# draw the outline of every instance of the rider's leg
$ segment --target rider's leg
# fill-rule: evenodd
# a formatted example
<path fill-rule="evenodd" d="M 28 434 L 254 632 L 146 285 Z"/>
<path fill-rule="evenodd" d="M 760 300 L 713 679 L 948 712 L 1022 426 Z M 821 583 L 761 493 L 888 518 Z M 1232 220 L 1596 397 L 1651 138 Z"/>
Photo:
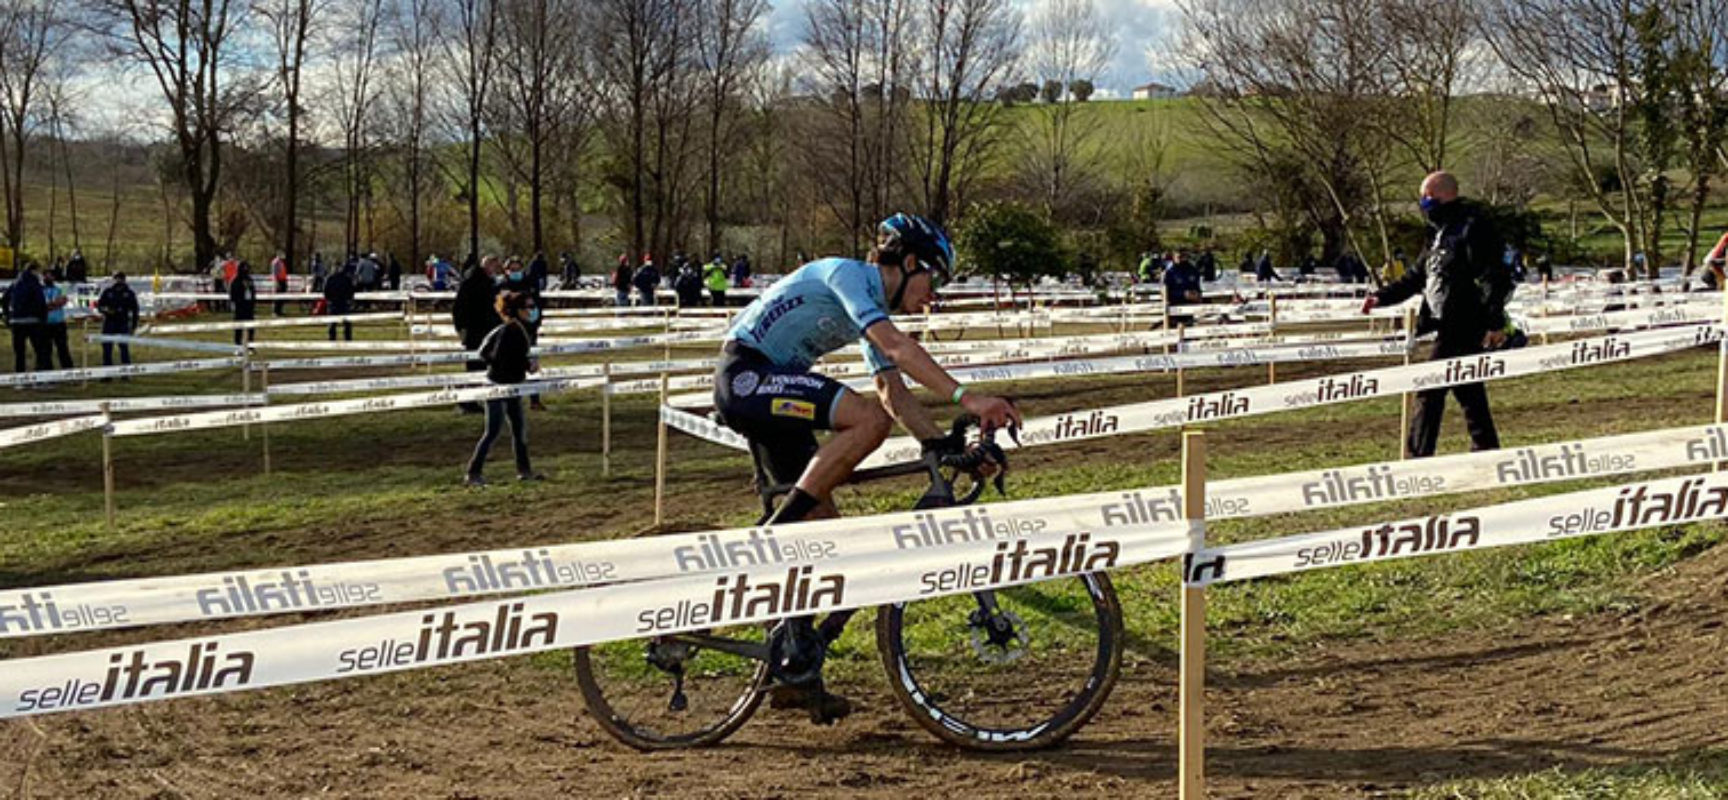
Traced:
<path fill-rule="evenodd" d="M 787 498 L 776 512 L 770 523 L 784 524 L 807 519 L 838 516 L 832 501 L 832 491 L 851 474 L 854 468 L 886 439 L 893 422 L 880 404 L 848 390 L 837 398 L 832 420 L 834 433 L 817 451 Z"/>

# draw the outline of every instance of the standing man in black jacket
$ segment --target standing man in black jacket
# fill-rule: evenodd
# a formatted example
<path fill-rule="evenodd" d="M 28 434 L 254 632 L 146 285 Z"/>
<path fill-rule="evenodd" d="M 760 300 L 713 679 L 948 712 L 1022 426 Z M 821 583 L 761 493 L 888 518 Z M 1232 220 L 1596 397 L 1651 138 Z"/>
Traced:
<path fill-rule="evenodd" d="M 1508 326 L 1505 306 L 1514 288 L 1509 270 L 1503 265 L 1504 243 L 1484 207 L 1460 197 L 1457 182 L 1453 175 L 1442 171 L 1429 174 L 1420 187 L 1419 205 L 1435 232 L 1429 246 L 1403 278 L 1368 296 L 1362 306 L 1363 314 L 1378 306 L 1396 304 L 1420 293 L 1423 299 L 1416 333 L 1437 333 L 1430 359 L 1437 360 L 1474 355 L 1505 344 Z M 1499 442 L 1482 382 L 1449 387 L 1460 403 L 1473 451 L 1498 449 Z M 1447 387 L 1419 392 L 1408 438 L 1408 453 L 1413 458 L 1430 456 L 1436 450 Z"/>
<path fill-rule="evenodd" d="M 37 371 L 47 371 L 53 369 L 46 327 L 48 310 L 41 280 L 35 262 L 26 262 L 7 289 L 0 308 L 11 331 L 14 355 L 15 372 L 24 373 L 27 369 L 27 347 L 35 350 Z"/>
<path fill-rule="evenodd" d="M 256 320 L 256 289 L 248 262 L 241 260 L 235 278 L 227 288 L 232 306 L 233 320 L 237 322 L 248 322 Z M 255 329 L 235 327 L 234 332 L 234 342 L 236 346 L 253 341 L 255 337 Z"/>
<path fill-rule="evenodd" d="M 101 292 L 96 301 L 96 309 L 102 316 L 102 334 L 107 335 L 131 335 L 136 331 L 140 315 L 140 307 L 135 293 L 128 284 L 124 273 L 117 273 L 113 276 L 112 283 Z M 102 345 L 103 366 L 112 366 L 114 343 L 104 341 Z M 128 365 L 132 363 L 128 344 L 122 343 L 118 345 L 122 364 Z"/>
<path fill-rule="evenodd" d="M 356 291 L 353 265 L 349 263 L 342 266 L 324 280 L 322 288 L 326 314 L 332 316 L 341 316 L 351 314 Z M 352 341 L 352 322 L 344 320 L 342 324 L 345 341 Z M 328 341 L 335 341 L 337 326 L 333 321 L 328 328 Z"/>
<path fill-rule="evenodd" d="M 495 306 L 498 289 L 495 279 L 498 269 L 498 259 L 494 256 L 487 256 L 463 275 L 452 307 L 452 321 L 464 348 L 471 353 L 477 349 L 490 331 L 502 323 Z M 459 403 L 459 408 L 465 413 L 479 413 L 483 410 L 478 403 Z M 465 363 L 465 369 L 471 372 L 482 371 L 487 366 L 479 360 L 470 360 Z"/>

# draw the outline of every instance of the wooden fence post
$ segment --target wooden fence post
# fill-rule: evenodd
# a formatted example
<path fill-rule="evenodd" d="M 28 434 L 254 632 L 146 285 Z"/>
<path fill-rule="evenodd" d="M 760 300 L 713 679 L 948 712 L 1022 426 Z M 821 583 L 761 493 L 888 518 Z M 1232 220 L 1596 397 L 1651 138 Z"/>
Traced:
<path fill-rule="evenodd" d="M 669 382 L 668 373 L 662 371 L 659 395 L 659 404 L 656 410 L 657 428 L 657 448 L 654 497 L 654 524 L 657 528 L 663 521 L 663 506 L 669 442 L 669 432 L 668 427 L 662 415 L 662 410 L 666 406 L 669 394 Z"/>
<path fill-rule="evenodd" d="M 602 473 L 603 479 L 610 476 L 611 428 L 611 401 L 612 389 L 611 372 L 612 366 L 609 360 L 603 364 L 602 405 L 602 446 L 601 451 Z"/>
<path fill-rule="evenodd" d="M 1402 394 L 1400 430 L 1400 460 L 1408 460 L 1411 456 L 1409 445 L 1410 429 L 1413 417 L 1415 393 L 1406 392 Z M 1406 308 L 1403 318 L 1405 344 L 1403 361 L 1406 366 L 1411 363 L 1416 338 L 1415 331 L 1417 312 L 1415 308 Z"/>
<path fill-rule="evenodd" d="M 100 410 L 103 418 L 102 443 L 105 518 L 108 531 L 112 533 L 115 528 L 115 473 L 112 456 L 111 412 L 109 403 L 105 401 L 100 404 Z"/>
<path fill-rule="evenodd" d="M 1204 588 L 1187 586 L 1185 579 L 1181 588 L 1179 699 L 1179 797 L 1183 800 L 1201 800 L 1206 796 L 1204 763 L 1205 739 L 1205 717 L 1204 708 L 1206 645 L 1206 601 Z M 1205 449 L 1204 432 L 1186 430 L 1183 434 L 1182 470 L 1184 518 L 1191 523 L 1203 521 L 1205 516 Z M 1190 538 L 1191 552 L 1197 552 L 1205 543 L 1203 533 Z"/>

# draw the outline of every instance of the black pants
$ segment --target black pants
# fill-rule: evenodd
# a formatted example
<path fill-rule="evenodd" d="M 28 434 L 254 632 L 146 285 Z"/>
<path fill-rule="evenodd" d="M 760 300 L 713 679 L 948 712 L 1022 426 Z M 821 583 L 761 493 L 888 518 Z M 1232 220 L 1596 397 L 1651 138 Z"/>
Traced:
<path fill-rule="evenodd" d="M 277 300 L 274 304 L 274 316 L 283 316 L 285 301 L 281 300 Z M 276 281 L 275 284 L 276 293 L 281 294 L 286 293 L 288 289 L 288 283 L 285 281 Z"/>
<path fill-rule="evenodd" d="M 11 327 L 15 368 L 15 372 L 22 373 L 28 371 L 27 351 L 33 348 L 35 352 L 35 370 L 46 371 L 53 369 L 49 343 L 47 339 L 46 325 L 41 323 L 12 323 Z"/>
<path fill-rule="evenodd" d="M 710 289 L 711 301 L 713 307 L 720 308 L 726 306 L 726 291 L 723 289 Z"/>
<path fill-rule="evenodd" d="M 500 434 L 507 419 L 511 430 L 514 457 L 518 476 L 531 474 L 527 443 L 526 425 L 520 396 L 486 401 L 485 410 L 486 425 L 484 434 L 478 443 L 467 468 L 468 476 L 481 476 L 489 450 Z"/>
<path fill-rule="evenodd" d="M 1437 446 L 1447 393 L 1451 393 L 1457 398 L 1462 409 L 1467 432 L 1471 440 L 1471 451 L 1494 450 L 1500 447 L 1484 384 L 1480 382 L 1420 391 L 1417 395 L 1409 432 L 1408 449 L 1412 458 L 1433 456 Z M 1447 338 L 1443 333 L 1433 346 L 1430 360 L 1441 360 L 1483 353 L 1480 333 Z"/>
<path fill-rule="evenodd" d="M 255 336 L 256 330 L 251 328 L 236 328 L 233 332 L 234 344 L 238 346 L 246 342 L 255 341 Z"/>
<path fill-rule="evenodd" d="M 48 323 L 43 326 L 42 333 L 44 344 L 44 349 L 50 349 L 57 354 L 62 369 L 72 369 L 76 368 L 69 346 L 68 326 L 64 323 Z"/>
<path fill-rule="evenodd" d="M 111 342 L 102 342 L 103 366 L 113 366 L 113 351 L 116 345 Z M 132 363 L 129 345 L 124 343 L 118 344 L 122 365 L 129 365 Z"/>
<path fill-rule="evenodd" d="M 327 304 L 327 314 L 334 316 L 345 315 L 351 313 L 350 308 L 346 305 Z M 343 329 L 344 340 L 352 342 L 352 322 L 344 321 L 340 323 Z M 336 341 L 337 324 L 333 323 L 328 326 L 328 341 Z"/>

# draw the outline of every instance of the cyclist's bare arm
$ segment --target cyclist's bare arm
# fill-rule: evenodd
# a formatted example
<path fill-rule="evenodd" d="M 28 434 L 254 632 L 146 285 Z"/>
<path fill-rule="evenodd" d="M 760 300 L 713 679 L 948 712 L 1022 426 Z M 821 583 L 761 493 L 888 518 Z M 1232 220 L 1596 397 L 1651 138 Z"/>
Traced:
<path fill-rule="evenodd" d="M 875 375 L 875 386 L 882 405 L 893 418 L 920 440 L 936 438 L 943 435 L 943 431 L 936 424 L 928 409 L 916 397 L 906 385 L 898 369 L 889 369 Z"/>
<path fill-rule="evenodd" d="M 951 397 L 960 384 L 932 359 L 920 345 L 885 319 L 872 325 L 865 332 L 865 336 L 903 372 L 940 397 Z M 969 391 L 961 400 L 961 407 L 978 417 L 986 430 L 1020 425 L 1022 421 L 1019 411 L 1009 402 L 1001 398 Z"/>

